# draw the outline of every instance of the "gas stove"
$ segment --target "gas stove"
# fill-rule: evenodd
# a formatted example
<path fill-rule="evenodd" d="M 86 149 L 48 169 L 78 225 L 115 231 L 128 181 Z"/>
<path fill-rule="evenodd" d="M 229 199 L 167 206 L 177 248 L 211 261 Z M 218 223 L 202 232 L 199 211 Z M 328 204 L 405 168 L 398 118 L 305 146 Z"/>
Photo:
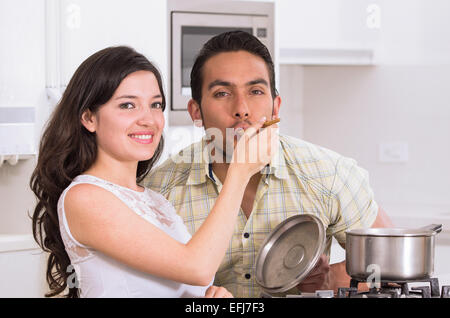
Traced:
<path fill-rule="evenodd" d="M 426 278 L 428 279 L 401 281 L 381 281 L 377 287 L 373 287 L 366 291 L 358 291 L 358 285 L 361 283 L 366 283 L 366 281 L 361 281 L 351 278 L 350 287 L 346 287 L 338 288 L 338 291 L 336 295 L 332 290 L 318 290 L 314 293 L 305 293 L 303 292 L 297 295 L 287 295 L 282 297 L 289 298 L 450 298 L 450 286 L 443 286 L 440 290 L 438 278 Z M 267 298 L 274 298 L 274 296 L 263 292 L 260 297 Z M 416 285 L 420 282 L 420 286 L 411 286 Z"/>
<path fill-rule="evenodd" d="M 401 281 L 381 281 L 377 287 L 373 287 L 364 292 L 358 292 L 358 287 L 359 283 L 365 283 L 365 281 L 361 281 L 354 279 L 351 280 L 349 288 L 338 288 L 337 298 L 450 298 L 450 286 L 442 286 L 442 289 L 439 288 L 439 282 L 437 278 L 430 278 L 426 279 Z M 414 287 L 410 285 L 417 285 L 418 282 L 422 284 Z"/>

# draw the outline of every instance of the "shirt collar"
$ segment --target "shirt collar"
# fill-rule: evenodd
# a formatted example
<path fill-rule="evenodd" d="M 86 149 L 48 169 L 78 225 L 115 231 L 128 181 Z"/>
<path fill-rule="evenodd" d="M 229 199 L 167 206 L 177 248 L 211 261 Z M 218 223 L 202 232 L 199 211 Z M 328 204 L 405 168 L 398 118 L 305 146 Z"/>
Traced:
<path fill-rule="evenodd" d="M 276 178 L 281 179 L 287 179 L 288 177 L 288 173 L 285 155 L 281 140 L 280 139 L 278 146 L 278 150 L 271 162 L 269 166 L 269 169 L 268 174 L 273 174 Z"/>

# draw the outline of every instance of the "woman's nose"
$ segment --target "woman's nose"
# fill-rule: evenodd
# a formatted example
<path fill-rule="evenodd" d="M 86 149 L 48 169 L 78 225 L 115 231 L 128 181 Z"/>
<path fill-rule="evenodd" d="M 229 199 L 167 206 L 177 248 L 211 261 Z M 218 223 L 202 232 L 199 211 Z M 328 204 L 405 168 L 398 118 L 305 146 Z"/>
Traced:
<path fill-rule="evenodd" d="M 137 123 L 140 125 L 145 126 L 150 126 L 154 124 L 155 122 L 154 115 L 150 108 L 144 107 L 140 113 L 139 116 Z"/>

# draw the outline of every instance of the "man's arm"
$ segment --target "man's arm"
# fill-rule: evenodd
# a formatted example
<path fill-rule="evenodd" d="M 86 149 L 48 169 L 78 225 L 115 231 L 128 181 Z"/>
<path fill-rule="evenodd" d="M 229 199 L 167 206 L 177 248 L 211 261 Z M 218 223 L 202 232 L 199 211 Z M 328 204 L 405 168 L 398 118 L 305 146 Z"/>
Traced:
<path fill-rule="evenodd" d="M 346 269 L 346 262 L 345 261 L 330 265 L 329 277 L 330 283 L 330 289 L 332 289 L 336 292 L 339 287 L 350 287 L 350 281 L 351 277 L 347 274 Z M 393 224 L 390 218 L 385 211 L 380 208 L 378 210 L 377 216 L 374 222 L 371 227 L 374 228 L 393 227 Z"/>

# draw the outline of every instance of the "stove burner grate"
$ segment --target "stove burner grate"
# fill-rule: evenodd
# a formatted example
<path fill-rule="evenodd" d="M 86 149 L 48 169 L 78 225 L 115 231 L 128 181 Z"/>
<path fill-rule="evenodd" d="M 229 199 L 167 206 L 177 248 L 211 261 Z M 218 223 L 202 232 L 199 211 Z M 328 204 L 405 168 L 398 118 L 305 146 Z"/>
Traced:
<path fill-rule="evenodd" d="M 337 298 L 342 298 L 440 298 L 450 298 L 450 286 L 443 286 L 441 293 L 439 289 L 439 282 L 437 278 L 430 278 L 426 279 L 401 281 L 381 281 L 379 287 L 373 287 L 368 290 L 370 291 L 358 292 L 358 287 L 359 283 L 367 283 L 356 279 L 351 279 L 350 286 L 349 288 L 338 288 Z M 428 283 L 428 286 L 409 287 L 411 283 Z"/>

